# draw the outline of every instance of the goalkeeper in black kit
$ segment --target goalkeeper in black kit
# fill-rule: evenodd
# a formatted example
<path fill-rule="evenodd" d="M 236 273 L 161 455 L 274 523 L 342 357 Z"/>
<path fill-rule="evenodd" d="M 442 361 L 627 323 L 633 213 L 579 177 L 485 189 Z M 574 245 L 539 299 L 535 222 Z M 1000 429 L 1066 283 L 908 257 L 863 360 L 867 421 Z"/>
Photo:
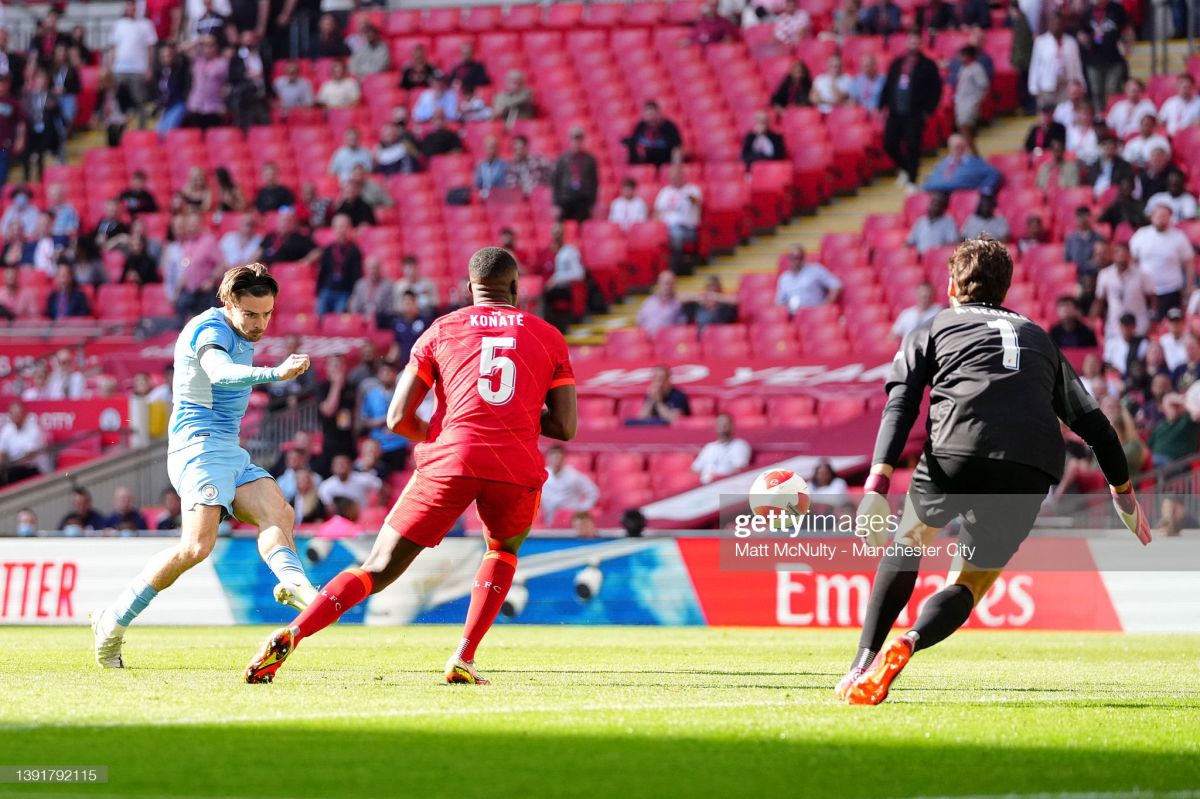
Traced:
<path fill-rule="evenodd" d="M 929 389 L 928 440 L 913 476 L 895 542 L 878 566 L 857 653 L 849 672 L 834 689 L 839 700 L 854 704 L 876 705 L 885 700 L 892 682 L 915 653 L 939 643 L 962 626 L 1030 532 L 1048 489 L 1060 480 L 1066 456 L 1059 419 L 1091 446 L 1109 484 L 1120 520 L 1146 545 L 1151 540 L 1149 525 L 1134 495 L 1125 457 L 1115 431 L 1046 331 L 1025 317 L 1002 306 L 1014 273 L 1010 254 L 1001 242 L 984 239 L 963 242 L 949 259 L 949 307 L 906 336 L 894 360 L 886 386 L 888 396 L 859 515 L 859 529 L 881 529 L 877 521 L 889 513 L 886 497 L 892 472 L 917 417 L 924 390 Z M 947 580 L 947 586 L 927 600 L 913 628 L 884 646 L 886 636 L 913 594 L 923 550 L 947 523 L 962 515 L 959 553 L 969 553 Z"/>

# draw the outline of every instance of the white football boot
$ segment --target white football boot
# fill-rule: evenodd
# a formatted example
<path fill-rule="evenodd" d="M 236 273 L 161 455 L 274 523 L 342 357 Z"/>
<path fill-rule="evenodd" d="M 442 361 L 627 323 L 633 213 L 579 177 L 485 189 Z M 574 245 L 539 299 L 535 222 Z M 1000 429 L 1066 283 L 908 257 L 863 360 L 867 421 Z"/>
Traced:
<path fill-rule="evenodd" d="M 310 586 L 288 585 L 280 582 L 274 588 L 273 595 L 276 602 L 291 607 L 299 612 L 303 612 L 318 594 L 316 587 Z"/>
<path fill-rule="evenodd" d="M 445 667 L 445 679 L 448 684 L 490 685 L 490 681 L 477 672 L 474 661 L 465 661 L 456 654 L 450 658 Z"/>
<path fill-rule="evenodd" d="M 94 637 L 95 658 L 98 665 L 103 668 L 124 668 L 122 653 L 123 637 L 127 629 L 113 622 L 106 625 L 104 621 L 105 610 L 95 610 L 88 614 Z"/>

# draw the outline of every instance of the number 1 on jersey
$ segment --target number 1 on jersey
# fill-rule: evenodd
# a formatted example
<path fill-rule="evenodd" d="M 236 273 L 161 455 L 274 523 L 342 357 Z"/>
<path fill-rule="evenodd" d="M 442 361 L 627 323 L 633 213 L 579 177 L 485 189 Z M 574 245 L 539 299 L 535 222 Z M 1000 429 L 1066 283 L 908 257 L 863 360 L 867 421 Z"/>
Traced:
<path fill-rule="evenodd" d="M 511 337 L 483 337 L 480 361 L 480 377 L 477 384 L 479 394 L 489 404 L 502 405 L 511 400 L 515 392 L 515 364 L 509 357 L 495 354 L 497 350 L 515 349 L 516 339 Z M 493 378 L 498 375 L 498 387 L 493 389 Z"/>
<path fill-rule="evenodd" d="M 1001 319 L 988 322 L 987 327 L 1000 330 L 1003 352 L 1003 365 L 1005 369 L 1019 370 L 1020 351 L 1016 329 L 1010 321 Z"/>

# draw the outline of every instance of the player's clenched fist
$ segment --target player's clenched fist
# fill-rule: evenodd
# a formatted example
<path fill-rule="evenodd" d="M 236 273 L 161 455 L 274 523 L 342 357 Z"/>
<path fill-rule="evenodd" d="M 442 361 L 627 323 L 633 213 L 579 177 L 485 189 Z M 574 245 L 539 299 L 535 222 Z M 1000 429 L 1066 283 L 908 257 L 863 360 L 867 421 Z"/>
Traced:
<path fill-rule="evenodd" d="M 293 353 L 283 362 L 277 367 L 279 374 L 279 380 L 288 380 L 299 376 L 306 372 L 310 367 L 310 359 L 308 355 Z"/>

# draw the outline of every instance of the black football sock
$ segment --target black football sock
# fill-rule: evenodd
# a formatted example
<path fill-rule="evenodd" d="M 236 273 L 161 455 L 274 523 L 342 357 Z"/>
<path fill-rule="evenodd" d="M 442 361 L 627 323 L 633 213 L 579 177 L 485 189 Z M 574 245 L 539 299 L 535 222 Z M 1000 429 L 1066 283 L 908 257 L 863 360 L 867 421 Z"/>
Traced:
<path fill-rule="evenodd" d="M 851 667 L 865 668 L 881 648 L 887 635 L 912 596 L 919 570 L 920 555 L 889 554 L 882 559 L 877 570 L 860 639 L 859 650 Z"/>
<path fill-rule="evenodd" d="M 926 649 L 944 640 L 967 621 L 974 607 L 974 599 L 970 590 L 964 585 L 954 583 L 935 594 L 927 600 L 917 621 L 912 630 L 914 640 L 914 652 Z"/>

